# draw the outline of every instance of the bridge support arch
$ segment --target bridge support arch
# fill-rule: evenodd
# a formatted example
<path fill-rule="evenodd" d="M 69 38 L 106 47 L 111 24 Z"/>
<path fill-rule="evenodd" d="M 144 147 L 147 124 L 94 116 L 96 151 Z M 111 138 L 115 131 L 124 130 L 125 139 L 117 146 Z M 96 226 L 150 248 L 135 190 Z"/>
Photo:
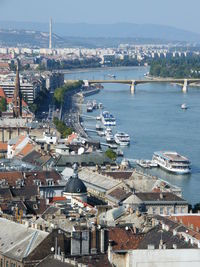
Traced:
<path fill-rule="evenodd" d="M 188 90 L 188 80 L 186 79 L 184 79 L 184 83 L 182 89 L 183 93 L 186 93 Z"/>
<path fill-rule="evenodd" d="M 130 87 L 131 94 L 134 94 L 136 90 L 136 81 L 134 80 L 132 80 L 132 83 Z"/>

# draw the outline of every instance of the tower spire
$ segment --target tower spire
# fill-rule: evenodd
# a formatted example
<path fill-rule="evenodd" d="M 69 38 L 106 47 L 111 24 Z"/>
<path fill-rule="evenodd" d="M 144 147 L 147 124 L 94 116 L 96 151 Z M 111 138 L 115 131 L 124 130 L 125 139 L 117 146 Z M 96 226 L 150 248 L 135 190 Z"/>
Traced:
<path fill-rule="evenodd" d="M 52 18 L 50 18 L 49 31 L 49 49 L 52 49 Z"/>
<path fill-rule="evenodd" d="M 17 60 L 16 78 L 15 83 L 15 89 L 13 99 L 13 117 L 18 118 L 22 116 L 22 99 L 20 90 L 20 86 L 19 69 L 19 60 Z"/>

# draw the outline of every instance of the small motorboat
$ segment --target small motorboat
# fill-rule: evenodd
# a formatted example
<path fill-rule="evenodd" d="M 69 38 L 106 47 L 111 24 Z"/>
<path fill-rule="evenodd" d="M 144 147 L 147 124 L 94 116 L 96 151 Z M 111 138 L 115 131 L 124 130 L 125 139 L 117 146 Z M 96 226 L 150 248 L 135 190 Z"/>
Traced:
<path fill-rule="evenodd" d="M 188 109 L 188 107 L 184 102 L 181 106 L 181 109 L 185 109 L 184 110 Z"/>

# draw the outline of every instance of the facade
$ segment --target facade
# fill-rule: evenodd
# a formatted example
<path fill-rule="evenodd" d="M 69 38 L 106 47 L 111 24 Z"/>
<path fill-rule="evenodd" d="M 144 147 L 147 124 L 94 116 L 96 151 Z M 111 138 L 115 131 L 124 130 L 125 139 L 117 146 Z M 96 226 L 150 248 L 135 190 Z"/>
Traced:
<path fill-rule="evenodd" d="M 48 73 L 50 72 L 43 74 L 42 76 L 44 77 L 45 81 L 45 86 L 48 91 L 53 92 L 54 92 L 55 89 L 64 85 L 64 74 L 58 72 Z"/>
<path fill-rule="evenodd" d="M 124 205 L 131 207 L 135 209 L 138 209 L 143 212 L 147 212 L 148 214 L 155 215 L 155 214 L 166 215 L 181 213 L 188 213 L 188 205 L 187 201 L 186 201 L 180 197 L 172 193 L 167 192 L 163 193 L 151 192 L 147 192 L 143 193 L 136 193 L 132 195 L 124 201 Z"/>

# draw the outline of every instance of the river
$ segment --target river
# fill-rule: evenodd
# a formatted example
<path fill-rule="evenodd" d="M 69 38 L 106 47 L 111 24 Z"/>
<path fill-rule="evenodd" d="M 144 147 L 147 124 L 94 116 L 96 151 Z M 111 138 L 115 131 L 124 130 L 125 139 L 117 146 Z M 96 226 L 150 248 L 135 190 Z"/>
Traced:
<path fill-rule="evenodd" d="M 192 204 L 200 202 L 200 103 L 200 89 L 195 87 L 191 87 L 186 94 L 182 93 L 180 86 L 176 85 L 159 83 L 161 84 L 145 84 L 137 85 L 135 94 L 131 96 L 130 90 L 128 85 L 118 84 L 105 84 L 100 93 L 86 98 L 86 101 L 90 99 L 94 99 L 98 102 L 102 102 L 106 110 L 108 110 L 115 116 L 117 123 L 116 129 L 127 132 L 131 138 L 131 143 L 129 147 L 123 149 L 125 158 L 138 159 L 151 159 L 154 151 L 165 150 L 171 150 L 176 151 L 189 158 L 192 164 L 192 173 L 189 175 L 172 175 L 158 168 L 151 171 L 151 173 L 165 180 L 182 188 L 184 198 Z M 144 75 L 148 70 L 148 68 L 142 67 L 133 67 L 131 68 L 119 68 L 73 72 L 65 74 L 65 79 L 109 79 L 108 74 L 112 74 L 116 75 L 116 79 L 144 79 Z M 95 128 L 96 120 L 87 120 L 84 122 L 87 127 Z M 182 103 L 187 103 L 189 109 L 184 111 L 180 107 Z M 97 116 L 100 111 L 95 111 L 90 115 Z M 83 113 L 86 111 L 84 107 Z"/>

